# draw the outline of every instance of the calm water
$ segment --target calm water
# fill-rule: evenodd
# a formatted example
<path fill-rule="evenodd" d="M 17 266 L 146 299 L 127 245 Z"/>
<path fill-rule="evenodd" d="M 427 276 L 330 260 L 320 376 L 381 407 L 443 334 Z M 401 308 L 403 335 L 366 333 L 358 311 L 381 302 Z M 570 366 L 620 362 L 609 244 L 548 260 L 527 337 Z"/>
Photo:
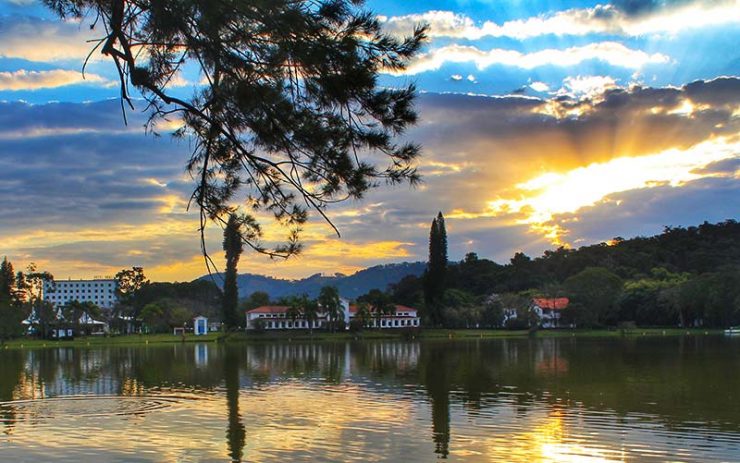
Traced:
<path fill-rule="evenodd" d="M 707 336 L 678 338 L 588 339 L 518 339 L 475 341 L 386 342 L 223 346 L 210 344 L 98 349 L 8 350 L 0 352 L 0 462 L 231 462 L 358 461 L 427 462 L 437 459 L 466 462 L 740 461 L 740 339 Z"/>

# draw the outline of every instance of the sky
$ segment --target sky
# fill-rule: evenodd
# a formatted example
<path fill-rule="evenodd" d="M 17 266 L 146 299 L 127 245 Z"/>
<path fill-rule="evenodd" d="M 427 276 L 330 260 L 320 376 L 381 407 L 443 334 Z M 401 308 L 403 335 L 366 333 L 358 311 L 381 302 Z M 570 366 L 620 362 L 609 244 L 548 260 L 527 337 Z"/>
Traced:
<path fill-rule="evenodd" d="M 516 251 L 535 256 L 559 246 L 573 247 L 659 233 L 667 226 L 685 226 L 740 217 L 740 0 L 601 0 L 493 0 L 405 1 L 376 0 L 367 2 L 390 34 L 405 35 L 418 23 L 429 23 L 430 41 L 403 73 L 381 75 L 381 86 L 417 84 L 419 123 L 404 136 L 422 145 L 422 185 L 375 189 L 364 198 L 332 207 L 328 213 L 341 232 L 341 239 L 321 220 L 311 220 L 304 231 L 304 253 L 285 262 L 245 252 L 239 271 L 297 279 L 316 273 L 347 273 L 382 263 L 426 260 L 429 225 L 439 210 L 446 216 L 450 260 L 461 260 L 468 251 L 504 264 Z M 34 0 L 0 0 L 0 252 L 21 268 L 32 262 L 61 278 L 86 278 L 113 274 L 124 267 L 143 266 L 150 280 L 187 281 L 206 273 L 199 243 L 197 215 L 186 209 L 194 184 L 184 169 L 191 150 L 186 141 L 172 139 L 165 124 L 158 137 L 144 132 L 145 113 L 133 112 L 124 126 L 114 68 L 104 57 L 94 53 L 83 77 L 81 66 L 97 33 L 85 22 L 59 21 Z M 210 228 L 206 244 L 220 266 L 221 231 Z M 199 79 L 186 73 L 173 84 L 188 93 Z M 268 227 L 265 240 L 280 240 L 285 230 Z"/>

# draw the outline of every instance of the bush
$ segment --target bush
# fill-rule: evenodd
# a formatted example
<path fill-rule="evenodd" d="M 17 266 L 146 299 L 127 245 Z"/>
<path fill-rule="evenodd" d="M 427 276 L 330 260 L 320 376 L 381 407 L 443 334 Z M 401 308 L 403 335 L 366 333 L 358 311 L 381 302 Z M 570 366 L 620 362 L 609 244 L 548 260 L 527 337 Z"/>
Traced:
<path fill-rule="evenodd" d="M 505 324 L 505 328 L 509 330 L 523 330 L 529 328 L 527 320 L 522 318 L 514 318 L 512 319 L 508 319 Z"/>
<path fill-rule="evenodd" d="M 401 335 L 402 339 L 407 340 L 412 340 L 418 337 L 421 330 L 418 328 L 410 327 L 406 327 L 401 330 Z"/>
<path fill-rule="evenodd" d="M 257 319 L 252 322 L 253 331 L 257 333 L 263 333 L 265 330 L 265 321 L 262 319 Z"/>

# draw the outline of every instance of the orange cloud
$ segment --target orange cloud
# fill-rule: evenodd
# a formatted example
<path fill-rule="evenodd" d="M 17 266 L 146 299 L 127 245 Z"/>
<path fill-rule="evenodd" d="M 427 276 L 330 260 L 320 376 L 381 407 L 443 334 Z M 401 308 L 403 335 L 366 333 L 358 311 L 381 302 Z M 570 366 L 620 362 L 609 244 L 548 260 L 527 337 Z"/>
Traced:
<path fill-rule="evenodd" d="M 88 73 L 84 75 L 79 72 L 59 69 L 46 71 L 34 71 L 20 70 L 13 72 L 0 72 L 0 91 L 7 90 L 13 91 L 24 90 L 31 90 L 60 87 L 69 85 L 86 83 L 108 85 L 108 80 L 96 74 Z"/>

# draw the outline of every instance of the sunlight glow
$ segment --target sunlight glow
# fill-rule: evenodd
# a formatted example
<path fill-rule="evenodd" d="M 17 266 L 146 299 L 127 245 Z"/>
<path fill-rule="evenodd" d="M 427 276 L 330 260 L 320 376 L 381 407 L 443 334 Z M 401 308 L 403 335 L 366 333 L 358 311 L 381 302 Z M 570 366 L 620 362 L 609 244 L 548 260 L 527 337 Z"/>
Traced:
<path fill-rule="evenodd" d="M 612 194 L 637 189 L 668 185 L 680 188 L 684 183 L 704 177 L 697 170 L 713 162 L 737 157 L 740 152 L 740 141 L 720 138 L 698 144 L 686 150 L 670 149 L 650 156 L 617 158 L 605 163 L 597 163 L 575 169 L 565 173 L 546 173 L 516 186 L 520 198 L 501 198 L 488 202 L 494 217 L 504 214 L 523 213 L 526 217 L 518 219 L 518 223 L 529 224 L 533 230 L 545 236 L 555 244 L 560 244 L 563 232 L 560 226 L 552 222 L 557 214 L 573 213 L 584 207 L 592 206 Z"/>

